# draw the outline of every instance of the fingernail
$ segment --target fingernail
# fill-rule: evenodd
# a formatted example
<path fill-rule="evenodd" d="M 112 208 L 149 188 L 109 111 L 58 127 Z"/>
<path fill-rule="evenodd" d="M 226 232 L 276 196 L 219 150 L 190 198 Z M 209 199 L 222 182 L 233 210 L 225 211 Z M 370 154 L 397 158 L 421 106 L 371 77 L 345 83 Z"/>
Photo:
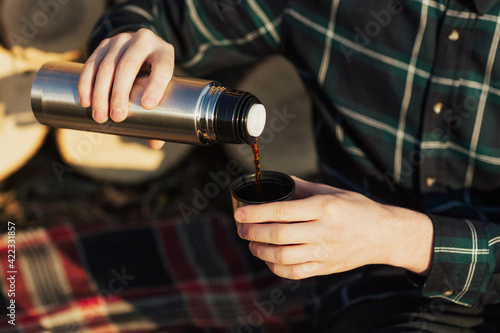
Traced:
<path fill-rule="evenodd" d="M 144 101 L 144 106 L 146 106 L 148 108 L 153 108 L 156 104 L 156 99 L 152 97 L 146 97 Z"/>
<path fill-rule="evenodd" d="M 155 150 L 159 150 L 163 147 L 164 143 L 165 142 L 154 141 L 152 142 L 150 142 L 150 147 Z"/>
<path fill-rule="evenodd" d="M 245 214 L 243 210 L 239 209 L 238 211 L 237 209 L 234 215 L 235 220 L 239 222 L 243 222 L 245 218 Z"/>
<path fill-rule="evenodd" d="M 114 109 L 112 112 L 112 119 L 117 122 L 121 122 L 122 121 L 126 118 L 124 113 L 123 110 L 119 109 Z"/>
<path fill-rule="evenodd" d="M 100 110 L 93 110 L 93 117 L 96 122 L 104 122 L 105 119 L 104 112 Z"/>

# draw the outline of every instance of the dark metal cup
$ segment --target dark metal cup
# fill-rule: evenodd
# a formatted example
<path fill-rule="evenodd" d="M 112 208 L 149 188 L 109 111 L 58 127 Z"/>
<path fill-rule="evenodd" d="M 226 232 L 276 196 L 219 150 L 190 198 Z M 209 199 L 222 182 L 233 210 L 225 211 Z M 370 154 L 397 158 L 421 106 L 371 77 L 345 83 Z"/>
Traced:
<path fill-rule="evenodd" d="M 255 174 L 250 174 L 244 175 L 232 182 L 230 189 L 232 198 L 233 211 L 240 207 L 247 205 L 252 205 L 272 202 L 285 201 L 292 198 L 295 190 L 295 181 L 289 176 L 280 172 L 270 171 L 261 171 L 261 179 L 260 190 L 258 193 L 256 183 Z"/>

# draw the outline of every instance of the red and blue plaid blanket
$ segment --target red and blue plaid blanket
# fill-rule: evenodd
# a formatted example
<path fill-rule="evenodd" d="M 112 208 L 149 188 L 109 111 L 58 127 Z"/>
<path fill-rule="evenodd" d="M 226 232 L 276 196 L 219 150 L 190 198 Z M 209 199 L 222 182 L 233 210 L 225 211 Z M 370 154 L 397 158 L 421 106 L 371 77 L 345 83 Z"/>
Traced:
<path fill-rule="evenodd" d="M 15 299 L 15 327 L 10 316 L 4 315 L 0 318 L 0 332 L 178 332 L 307 332 L 306 298 L 307 282 L 284 280 L 272 274 L 265 264 L 254 258 L 248 250 L 248 243 L 238 238 L 232 217 L 220 211 L 211 211 L 187 223 L 180 219 L 168 219 L 151 223 L 115 227 L 103 226 L 77 227 L 65 224 L 48 229 L 16 230 L 15 243 L 15 272 L 14 296 L 9 298 L 8 261 L 8 237 L 5 233 L 0 239 L 0 268 L 2 293 L 0 307 L 9 313 L 10 300 Z"/>

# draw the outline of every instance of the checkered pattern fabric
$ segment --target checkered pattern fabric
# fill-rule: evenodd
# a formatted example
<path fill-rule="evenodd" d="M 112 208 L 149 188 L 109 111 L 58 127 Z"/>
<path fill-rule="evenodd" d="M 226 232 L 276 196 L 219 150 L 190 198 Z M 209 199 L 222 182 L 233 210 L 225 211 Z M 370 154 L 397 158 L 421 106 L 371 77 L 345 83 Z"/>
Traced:
<path fill-rule="evenodd" d="M 322 169 L 330 184 L 360 192 L 382 202 L 407 207 L 427 213 L 433 221 L 435 233 L 433 266 L 423 288 L 424 296 L 445 298 L 461 305 L 482 305 L 500 301 L 498 286 L 500 282 L 500 172 L 500 137 L 497 129 L 500 104 L 500 56 L 498 50 L 500 35 L 500 1 L 409 0 L 293 1 L 150 1 L 131 1 L 108 14 L 101 22 L 91 40 L 90 49 L 107 36 L 144 27 L 151 29 L 175 46 L 177 62 L 197 77 L 210 71 L 253 62 L 272 53 L 281 53 L 295 64 L 315 103 L 315 130 Z"/>
<path fill-rule="evenodd" d="M 238 238 L 234 221 L 230 216 L 218 211 L 210 211 L 187 223 L 181 218 L 154 222 L 145 226 L 135 226 L 76 228 L 65 224 L 51 229 L 18 230 L 16 234 L 16 277 L 14 291 L 15 295 L 7 297 L 9 286 L 7 282 L 7 236 L 0 238 L 0 259 L 2 294 L 0 298 L 1 317 L 0 333 L 17 332 L 29 333 L 52 332 L 207 332 L 304 332 L 309 325 L 305 309 L 307 282 L 286 280 L 274 276 L 264 264 L 252 257 L 248 250 L 248 243 Z M 4 315 L 11 299 L 15 299 L 15 327 L 7 322 L 12 319 Z"/>

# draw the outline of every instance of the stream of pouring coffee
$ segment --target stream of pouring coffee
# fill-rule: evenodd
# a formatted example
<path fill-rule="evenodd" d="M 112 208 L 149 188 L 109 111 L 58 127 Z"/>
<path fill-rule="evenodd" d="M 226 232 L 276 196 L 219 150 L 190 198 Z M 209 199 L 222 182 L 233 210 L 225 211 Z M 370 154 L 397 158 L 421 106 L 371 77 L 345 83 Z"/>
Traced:
<path fill-rule="evenodd" d="M 254 160 L 256 179 L 256 198 L 260 197 L 261 173 L 260 162 L 260 158 L 258 145 L 257 138 L 255 138 L 255 139 L 250 145 L 252 149 Z"/>

